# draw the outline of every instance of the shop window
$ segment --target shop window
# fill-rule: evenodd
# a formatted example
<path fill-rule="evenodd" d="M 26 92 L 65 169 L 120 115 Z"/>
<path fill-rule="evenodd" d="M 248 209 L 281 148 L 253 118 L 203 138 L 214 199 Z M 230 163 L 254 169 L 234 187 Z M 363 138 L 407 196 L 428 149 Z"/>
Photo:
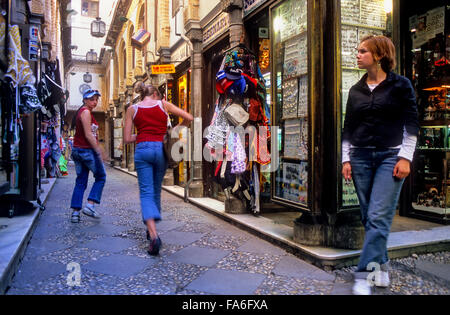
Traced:
<path fill-rule="evenodd" d="M 416 91 L 419 116 L 420 130 L 415 154 L 411 179 L 412 184 L 411 207 L 418 214 L 445 217 L 450 214 L 450 97 L 450 33 L 448 20 L 450 16 L 450 8 L 445 6 L 443 1 L 440 6 L 434 7 L 429 10 L 422 9 L 408 19 L 411 38 L 410 46 L 405 50 L 411 53 L 411 61 L 408 66 L 411 73 L 412 82 Z"/>
<path fill-rule="evenodd" d="M 272 137 L 276 136 L 278 140 L 278 149 L 280 153 L 280 165 L 274 176 L 273 185 L 273 195 L 275 200 L 279 200 L 295 206 L 308 207 L 308 166 L 309 152 L 308 148 L 309 136 L 308 59 L 307 0 L 296 1 L 292 0 L 287 0 L 271 8 L 271 16 L 274 60 L 272 82 L 273 99 L 275 104 L 273 125 L 280 127 L 277 135 L 272 133 Z"/>
<path fill-rule="evenodd" d="M 82 16 L 93 17 L 98 17 L 99 15 L 99 1 L 97 0 L 82 0 L 81 7 L 81 14 Z"/>
<path fill-rule="evenodd" d="M 342 127 L 344 124 L 344 120 L 347 101 L 350 88 L 359 81 L 366 71 L 358 68 L 356 58 L 357 48 L 361 39 L 368 35 L 386 35 L 388 13 L 386 12 L 388 0 L 341 0 L 340 4 L 341 10 L 341 58 L 342 80 Z M 344 178 L 342 176 L 342 207 L 348 207 L 359 206 L 359 201 L 353 183 L 349 184 L 345 184 Z"/>

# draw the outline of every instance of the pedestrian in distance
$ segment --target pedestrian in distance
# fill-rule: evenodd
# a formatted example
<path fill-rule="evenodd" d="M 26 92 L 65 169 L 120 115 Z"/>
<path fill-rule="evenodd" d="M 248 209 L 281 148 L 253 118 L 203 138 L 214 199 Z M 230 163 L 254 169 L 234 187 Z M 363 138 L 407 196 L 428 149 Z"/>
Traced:
<path fill-rule="evenodd" d="M 365 239 L 356 272 L 352 293 L 360 295 L 369 295 L 373 285 L 380 287 L 388 287 L 390 283 L 389 276 L 389 261 L 387 249 L 388 238 L 403 183 L 410 172 L 410 164 L 413 158 L 419 130 L 418 115 L 414 89 L 408 79 L 391 71 L 395 68 L 395 48 L 391 40 L 384 36 L 366 36 L 361 41 L 357 49 L 357 61 L 359 69 L 364 69 L 368 72 L 350 89 L 347 105 L 342 140 L 342 173 L 348 184 L 353 179 L 360 205 L 362 223 L 365 228 Z"/>
<path fill-rule="evenodd" d="M 147 85 L 139 82 L 134 91 L 140 95 L 141 102 L 131 106 L 127 109 L 124 132 L 124 143 L 129 143 L 136 142 L 135 159 L 135 166 L 138 177 L 142 216 L 143 221 L 147 228 L 147 238 L 150 242 L 148 253 L 151 255 L 158 255 L 161 246 L 161 242 L 156 229 L 156 222 L 161 220 L 161 197 L 162 183 L 167 167 L 167 160 L 164 154 L 163 147 L 163 140 L 167 130 L 168 121 L 169 117 L 168 112 L 184 119 L 182 123 L 174 128 L 177 129 L 180 125 L 189 126 L 194 117 L 193 116 L 169 102 L 161 100 L 161 95 L 157 88 L 151 85 Z M 137 134 L 133 134 L 134 126 L 137 130 Z"/>
<path fill-rule="evenodd" d="M 71 218 L 71 223 L 76 223 L 80 222 L 80 212 L 82 205 L 85 189 L 86 191 L 90 170 L 93 174 L 95 180 L 82 213 L 96 219 L 100 219 L 100 216 L 95 208 L 96 204 L 100 204 L 102 193 L 106 179 L 106 173 L 103 163 L 104 153 L 98 142 L 98 124 L 91 111 L 97 106 L 100 95 L 99 91 L 90 89 L 83 93 L 83 104 L 75 115 L 71 125 L 75 127 L 75 133 L 72 151 L 72 160 L 74 161 L 77 176 L 71 202 L 71 207 L 73 210 Z"/>

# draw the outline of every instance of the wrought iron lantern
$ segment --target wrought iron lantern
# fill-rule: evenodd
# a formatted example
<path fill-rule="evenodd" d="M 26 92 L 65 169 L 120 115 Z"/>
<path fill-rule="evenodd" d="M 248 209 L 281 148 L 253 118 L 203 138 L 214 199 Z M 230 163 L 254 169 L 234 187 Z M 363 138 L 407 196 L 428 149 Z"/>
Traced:
<path fill-rule="evenodd" d="M 100 38 L 105 36 L 106 32 L 106 26 L 105 22 L 101 21 L 101 18 L 97 16 L 96 20 L 92 21 L 91 26 L 91 35 L 95 37 L 99 37 Z"/>
<path fill-rule="evenodd" d="M 86 57 L 86 62 L 92 64 L 98 63 L 97 62 L 97 53 L 92 49 L 91 48 L 89 52 L 87 52 Z"/>
<path fill-rule="evenodd" d="M 88 72 L 86 72 L 83 76 L 83 81 L 86 83 L 91 83 L 92 81 L 92 75 Z"/>

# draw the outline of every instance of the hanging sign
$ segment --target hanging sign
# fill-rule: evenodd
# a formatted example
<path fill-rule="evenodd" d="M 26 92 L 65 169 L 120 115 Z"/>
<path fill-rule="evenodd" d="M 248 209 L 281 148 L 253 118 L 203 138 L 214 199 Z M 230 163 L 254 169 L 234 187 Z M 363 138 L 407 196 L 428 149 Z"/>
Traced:
<path fill-rule="evenodd" d="M 153 65 L 151 66 L 152 74 L 166 74 L 175 73 L 175 65 L 173 64 L 165 64 L 161 65 Z"/>
<path fill-rule="evenodd" d="M 39 49 L 38 42 L 34 40 L 29 40 L 29 60 L 32 61 L 37 61 L 38 59 L 38 51 Z"/>
<path fill-rule="evenodd" d="M 228 13 L 224 12 L 215 19 L 213 23 L 206 27 L 203 32 L 203 47 L 207 46 L 210 43 L 215 39 L 225 32 L 229 28 L 230 22 Z"/>
<path fill-rule="evenodd" d="M 262 4 L 268 0 L 244 0 L 244 16 L 246 16 L 252 12 Z"/>
<path fill-rule="evenodd" d="M 144 29 L 139 29 L 132 37 L 132 46 L 136 47 L 136 48 L 140 49 L 146 45 L 150 39 L 150 33 Z"/>
<path fill-rule="evenodd" d="M 38 59 L 38 54 L 39 48 L 38 44 L 39 36 L 39 27 L 35 25 L 30 25 L 29 30 L 30 39 L 29 40 L 29 60 L 32 61 L 37 61 Z"/>

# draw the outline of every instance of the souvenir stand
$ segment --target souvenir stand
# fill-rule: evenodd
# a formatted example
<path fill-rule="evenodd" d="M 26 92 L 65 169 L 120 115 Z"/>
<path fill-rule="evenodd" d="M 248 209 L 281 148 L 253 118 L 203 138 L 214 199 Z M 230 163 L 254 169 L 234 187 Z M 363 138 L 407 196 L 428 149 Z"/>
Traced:
<path fill-rule="evenodd" d="M 215 173 L 215 179 L 223 189 L 228 202 L 233 197 L 240 201 L 245 211 L 255 214 L 260 213 L 260 188 L 262 184 L 261 169 L 270 164 L 269 144 L 270 134 L 270 111 L 266 102 L 266 92 L 265 83 L 254 54 L 242 44 L 225 52 L 221 67 L 216 76 L 216 88 L 219 94 L 215 107 L 215 111 L 207 135 L 207 146 L 213 160 L 217 161 Z M 227 201 L 225 211 L 230 212 L 237 210 L 227 207 Z"/>
<path fill-rule="evenodd" d="M 1 180 L 7 184 L 2 186 L 2 193 L 0 197 L 0 213 L 13 217 L 18 210 L 25 211 L 36 208 L 36 203 L 42 210 L 44 208 L 39 198 L 38 190 L 38 182 L 39 178 L 37 156 L 40 148 L 37 138 L 39 131 L 37 122 L 38 118 L 36 114 L 42 107 L 37 94 L 35 75 L 28 59 L 24 57 L 23 52 L 27 50 L 23 45 L 25 41 L 22 37 L 23 32 L 22 28 L 29 30 L 26 21 L 14 22 L 18 24 L 9 23 L 12 12 L 9 9 L 7 17 L 0 20 L 0 39 L 5 50 L 0 55 L 6 59 L 2 59 L 2 70 L 0 77 L 1 133 L 2 144 L 1 149 L 2 174 L 6 176 Z"/>
<path fill-rule="evenodd" d="M 40 141 L 41 145 L 40 160 L 40 166 L 41 170 L 45 170 L 45 174 L 47 178 L 61 177 L 60 162 L 64 164 L 62 152 L 64 147 L 62 138 L 60 132 L 64 121 L 65 109 L 65 104 L 68 98 L 68 93 L 61 85 L 61 81 L 59 67 L 59 60 L 55 61 L 46 61 L 44 64 L 44 70 L 41 75 L 41 79 L 38 85 L 38 96 L 43 106 L 40 111 L 41 123 L 41 128 Z"/>

